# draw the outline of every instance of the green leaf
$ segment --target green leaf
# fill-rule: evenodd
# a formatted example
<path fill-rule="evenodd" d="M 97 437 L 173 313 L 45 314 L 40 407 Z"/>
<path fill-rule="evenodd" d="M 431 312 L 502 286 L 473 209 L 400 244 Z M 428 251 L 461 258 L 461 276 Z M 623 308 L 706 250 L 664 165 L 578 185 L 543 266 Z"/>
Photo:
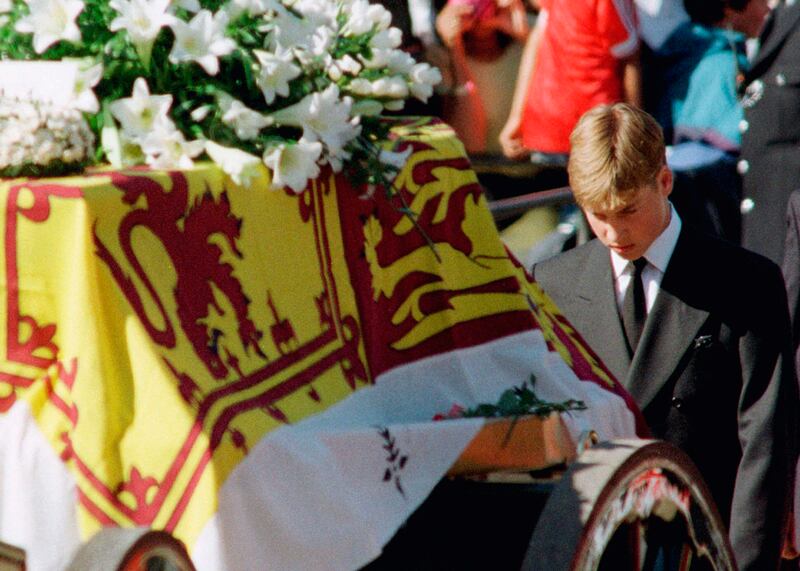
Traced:
<path fill-rule="evenodd" d="M 497 405 L 500 413 L 503 416 L 510 416 L 520 413 L 520 400 L 514 392 L 513 390 L 506 390 L 501 395 Z"/>
<path fill-rule="evenodd" d="M 475 407 L 464 412 L 464 417 L 514 417 L 529 414 L 545 417 L 554 412 L 568 412 L 578 410 L 583 410 L 587 408 L 583 401 L 572 399 L 558 403 L 547 402 L 540 399 L 534 392 L 532 386 L 528 388 L 528 382 L 523 382 L 520 386 L 505 390 L 499 397 L 497 404 L 482 403 Z M 531 375 L 531 386 L 535 381 L 535 377 Z"/>

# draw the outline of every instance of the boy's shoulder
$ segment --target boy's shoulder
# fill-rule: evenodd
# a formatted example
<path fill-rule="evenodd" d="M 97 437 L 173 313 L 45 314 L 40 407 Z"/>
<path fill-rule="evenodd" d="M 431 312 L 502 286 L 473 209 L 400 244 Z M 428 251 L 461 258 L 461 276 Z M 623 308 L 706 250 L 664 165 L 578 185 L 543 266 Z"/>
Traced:
<path fill-rule="evenodd" d="M 774 336 L 787 329 L 789 318 L 784 279 L 780 267 L 767 257 L 716 237 L 691 230 L 686 231 L 680 256 L 671 261 L 660 287 L 675 292 L 685 304 L 705 310 L 742 331 L 751 330 Z"/>
<path fill-rule="evenodd" d="M 598 255 L 607 258 L 609 254 L 607 249 L 598 239 L 593 239 L 588 242 L 577 247 L 558 254 L 535 264 L 532 271 L 535 280 L 540 283 L 546 291 L 550 285 L 556 285 L 580 279 L 580 275 L 593 265 L 592 263 Z"/>
<path fill-rule="evenodd" d="M 699 231 L 687 226 L 682 232 L 683 238 L 687 247 L 683 248 L 690 257 L 705 268 L 705 273 L 711 272 L 726 275 L 732 273 L 738 274 L 745 273 L 780 273 L 780 267 L 767 257 L 747 249 L 739 245 Z"/>

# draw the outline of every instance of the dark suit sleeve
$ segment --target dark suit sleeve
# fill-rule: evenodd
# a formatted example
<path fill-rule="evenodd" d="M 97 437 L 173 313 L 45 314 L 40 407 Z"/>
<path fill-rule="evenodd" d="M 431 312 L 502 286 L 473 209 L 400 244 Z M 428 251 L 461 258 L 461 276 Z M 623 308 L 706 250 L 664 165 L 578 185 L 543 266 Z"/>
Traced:
<path fill-rule="evenodd" d="M 737 474 L 733 500 L 730 534 L 740 569 L 765 570 L 776 569 L 785 531 L 789 502 L 793 492 L 793 478 L 796 461 L 796 432 L 797 388 L 792 357 L 789 317 L 783 280 L 779 269 L 773 264 L 760 263 L 747 267 L 751 276 L 742 278 L 749 283 L 745 291 L 752 292 L 753 298 L 741 300 L 741 311 L 746 316 L 747 328 L 739 342 L 742 382 L 738 414 L 738 431 L 742 454 Z"/>
<path fill-rule="evenodd" d="M 798 349 L 800 345 L 800 290 L 800 190 L 795 190 L 790 197 L 786 215 L 787 221 L 787 229 L 784 250 L 784 256 L 782 268 L 786 284 L 790 315 L 793 332 L 792 336 L 795 355 L 795 370 L 797 371 L 800 364 Z"/>

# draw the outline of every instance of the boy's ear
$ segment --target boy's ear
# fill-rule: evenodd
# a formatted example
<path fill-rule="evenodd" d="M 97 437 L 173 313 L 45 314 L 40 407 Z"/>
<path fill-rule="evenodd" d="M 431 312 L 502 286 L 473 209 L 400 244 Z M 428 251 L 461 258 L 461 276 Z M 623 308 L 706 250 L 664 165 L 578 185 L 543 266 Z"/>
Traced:
<path fill-rule="evenodd" d="M 663 165 L 657 175 L 657 187 L 661 195 L 666 198 L 672 192 L 673 184 L 673 175 L 668 166 Z"/>

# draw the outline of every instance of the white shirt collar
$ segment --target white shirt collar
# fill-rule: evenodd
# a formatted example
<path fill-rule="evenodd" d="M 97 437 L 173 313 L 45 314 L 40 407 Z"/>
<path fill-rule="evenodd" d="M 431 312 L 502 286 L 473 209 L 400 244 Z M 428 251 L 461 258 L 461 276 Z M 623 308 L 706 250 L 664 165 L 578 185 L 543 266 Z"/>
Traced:
<path fill-rule="evenodd" d="M 663 276 L 678 240 L 682 224 L 681 219 L 670 202 L 670 208 L 671 214 L 669 224 L 653 242 L 644 255 L 650 265 L 656 268 Z M 612 250 L 610 250 L 612 265 L 615 279 L 618 279 L 626 270 L 629 266 L 630 262 Z"/>

